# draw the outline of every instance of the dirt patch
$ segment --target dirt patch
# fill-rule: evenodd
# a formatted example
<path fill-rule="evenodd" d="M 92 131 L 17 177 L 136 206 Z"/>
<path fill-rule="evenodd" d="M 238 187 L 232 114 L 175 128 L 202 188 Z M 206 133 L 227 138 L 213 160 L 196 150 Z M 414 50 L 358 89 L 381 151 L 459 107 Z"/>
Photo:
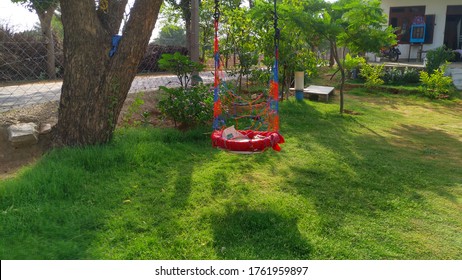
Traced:
<path fill-rule="evenodd" d="M 38 143 L 36 145 L 14 148 L 8 140 L 7 128 L 12 124 L 33 122 L 40 126 L 44 124 L 49 124 L 53 126 L 57 123 L 58 117 L 58 102 L 47 103 L 30 106 L 0 114 L 0 179 L 6 178 L 12 176 L 20 167 L 30 164 L 34 162 L 50 149 L 51 145 L 51 134 L 40 134 Z M 147 92 L 143 94 L 132 94 L 127 97 L 118 120 L 118 126 L 131 126 L 146 125 L 158 127 L 174 127 L 173 122 L 161 119 L 160 113 L 157 109 L 157 105 L 160 95 L 156 92 Z"/>
<path fill-rule="evenodd" d="M 8 140 L 8 136 L 7 129 L 10 125 L 18 123 L 27 123 L 31 122 L 36 123 L 39 127 L 44 124 L 49 124 L 53 125 L 57 123 L 58 102 L 50 102 L 42 104 L 30 106 L 21 109 L 9 111 L 0 115 L 0 178 L 8 177 L 15 172 L 18 168 L 31 163 L 42 156 L 44 152 L 48 150 L 50 146 L 51 140 L 50 134 L 40 134 L 38 143 L 36 145 L 14 148 Z"/>
<path fill-rule="evenodd" d="M 118 119 L 118 127 L 128 126 L 132 126 L 147 125 L 157 127 L 174 127 L 174 123 L 170 120 L 162 118 L 161 114 L 157 108 L 158 103 L 160 98 L 159 92 L 152 91 L 154 92 L 136 93 L 138 94 L 130 94 L 125 101 L 124 105 Z"/>
<path fill-rule="evenodd" d="M 344 109 L 344 113 L 346 114 L 353 115 L 362 115 L 362 113 L 351 110 Z"/>
<path fill-rule="evenodd" d="M 39 136 L 39 140 L 37 144 L 29 146 L 14 148 L 8 140 L 7 127 L 2 126 L 0 129 L 0 178 L 8 177 L 15 172 L 21 167 L 26 165 L 32 163 L 38 159 L 50 148 L 51 138 L 51 134 L 43 134 Z"/>

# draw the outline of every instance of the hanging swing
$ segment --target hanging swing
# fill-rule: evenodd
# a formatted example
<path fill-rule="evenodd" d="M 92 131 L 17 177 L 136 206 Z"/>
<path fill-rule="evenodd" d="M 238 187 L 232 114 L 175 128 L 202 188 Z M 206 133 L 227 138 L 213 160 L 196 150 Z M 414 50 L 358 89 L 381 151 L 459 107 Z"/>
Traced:
<path fill-rule="evenodd" d="M 274 0 L 274 28 L 275 32 L 274 39 L 275 59 L 269 86 L 269 93 L 251 94 L 246 98 L 235 93 L 227 87 L 227 84 L 220 79 L 221 71 L 218 38 L 218 28 L 220 15 L 219 6 L 219 0 L 215 0 L 214 27 L 215 27 L 214 50 L 215 69 L 214 74 L 214 114 L 213 127 L 214 131 L 211 136 L 213 146 L 230 152 L 246 154 L 259 153 L 271 148 L 277 151 L 281 150 L 279 144 L 284 143 L 284 139 L 279 132 L 279 127 L 278 104 L 279 99 L 278 76 L 278 58 L 279 32 L 277 20 L 276 0 Z M 243 123 L 247 126 L 243 129 L 239 128 Z M 229 120 L 235 122 L 231 126 Z"/>

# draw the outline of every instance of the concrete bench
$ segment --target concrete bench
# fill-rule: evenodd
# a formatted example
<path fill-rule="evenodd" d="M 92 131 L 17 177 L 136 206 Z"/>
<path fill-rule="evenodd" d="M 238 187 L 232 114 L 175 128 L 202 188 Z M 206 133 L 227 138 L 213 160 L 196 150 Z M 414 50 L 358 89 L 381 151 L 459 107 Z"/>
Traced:
<path fill-rule="evenodd" d="M 309 96 L 312 95 L 323 96 L 325 101 L 328 102 L 329 95 L 334 93 L 335 88 L 333 87 L 321 86 L 311 85 L 303 90 L 303 92 Z M 289 88 L 290 91 L 293 92 L 295 91 L 295 88 Z"/>
<path fill-rule="evenodd" d="M 329 95 L 334 93 L 335 88 L 333 87 L 322 86 L 310 85 L 310 86 L 304 89 L 303 91 L 305 94 L 312 95 L 323 96 L 324 100 L 328 103 Z"/>

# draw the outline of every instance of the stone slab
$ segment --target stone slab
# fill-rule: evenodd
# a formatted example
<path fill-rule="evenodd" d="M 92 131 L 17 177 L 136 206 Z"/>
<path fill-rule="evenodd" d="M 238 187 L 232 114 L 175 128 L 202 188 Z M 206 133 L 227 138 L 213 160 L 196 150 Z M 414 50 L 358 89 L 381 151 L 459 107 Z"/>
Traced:
<path fill-rule="evenodd" d="M 332 95 L 335 89 L 334 87 L 322 86 L 310 85 L 310 86 L 304 89 L 303 92 L 305 93 L 324 96 L 326 103 L 328 100 L 328 98 L 331 93 Z"/>
<path fill-rule="evenodd" d="M 36 144 L 38 141 L 38 136 L 37 125 L 34 123 L 18 123 L 20 124 L 15 124 L 8 127 L 8 139 L 14 147 L 19 147 Z"/>
<path fill-rule="evenodd" d="M 319 94 L 323 94 L 327 95 L 332 93 L 333 92 L 335 88 L 333 87 L 321 86 L 311 85 L 303 90 L 305 91 L 303 92 L 308 93 Z"/>

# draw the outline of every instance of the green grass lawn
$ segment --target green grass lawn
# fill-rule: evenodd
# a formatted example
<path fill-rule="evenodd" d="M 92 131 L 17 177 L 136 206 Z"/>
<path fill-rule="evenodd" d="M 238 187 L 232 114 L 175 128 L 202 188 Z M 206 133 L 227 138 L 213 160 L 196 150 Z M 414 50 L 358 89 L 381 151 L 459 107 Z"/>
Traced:
<path fill-rule="evenodd" d="M 462 259 L 462 103 L 458 101 L 431 101 L 412 96 L 362 93 L 346 97 L 346 108 L 361 114 L 339 116 L 336 103 L 284 101 L 281 105 L 281 131 L 286 140 L 280 153 L 272 151 L 248 156 L 231 154 L 211 148 L 208 128 L 183 133 L 166 129 L 139 129 L 118 130 L 113 143 L 100 147 L 54 150 L 34 165 L 24 169 L 15 177 L 0 182 L 0 259 Z"/>

